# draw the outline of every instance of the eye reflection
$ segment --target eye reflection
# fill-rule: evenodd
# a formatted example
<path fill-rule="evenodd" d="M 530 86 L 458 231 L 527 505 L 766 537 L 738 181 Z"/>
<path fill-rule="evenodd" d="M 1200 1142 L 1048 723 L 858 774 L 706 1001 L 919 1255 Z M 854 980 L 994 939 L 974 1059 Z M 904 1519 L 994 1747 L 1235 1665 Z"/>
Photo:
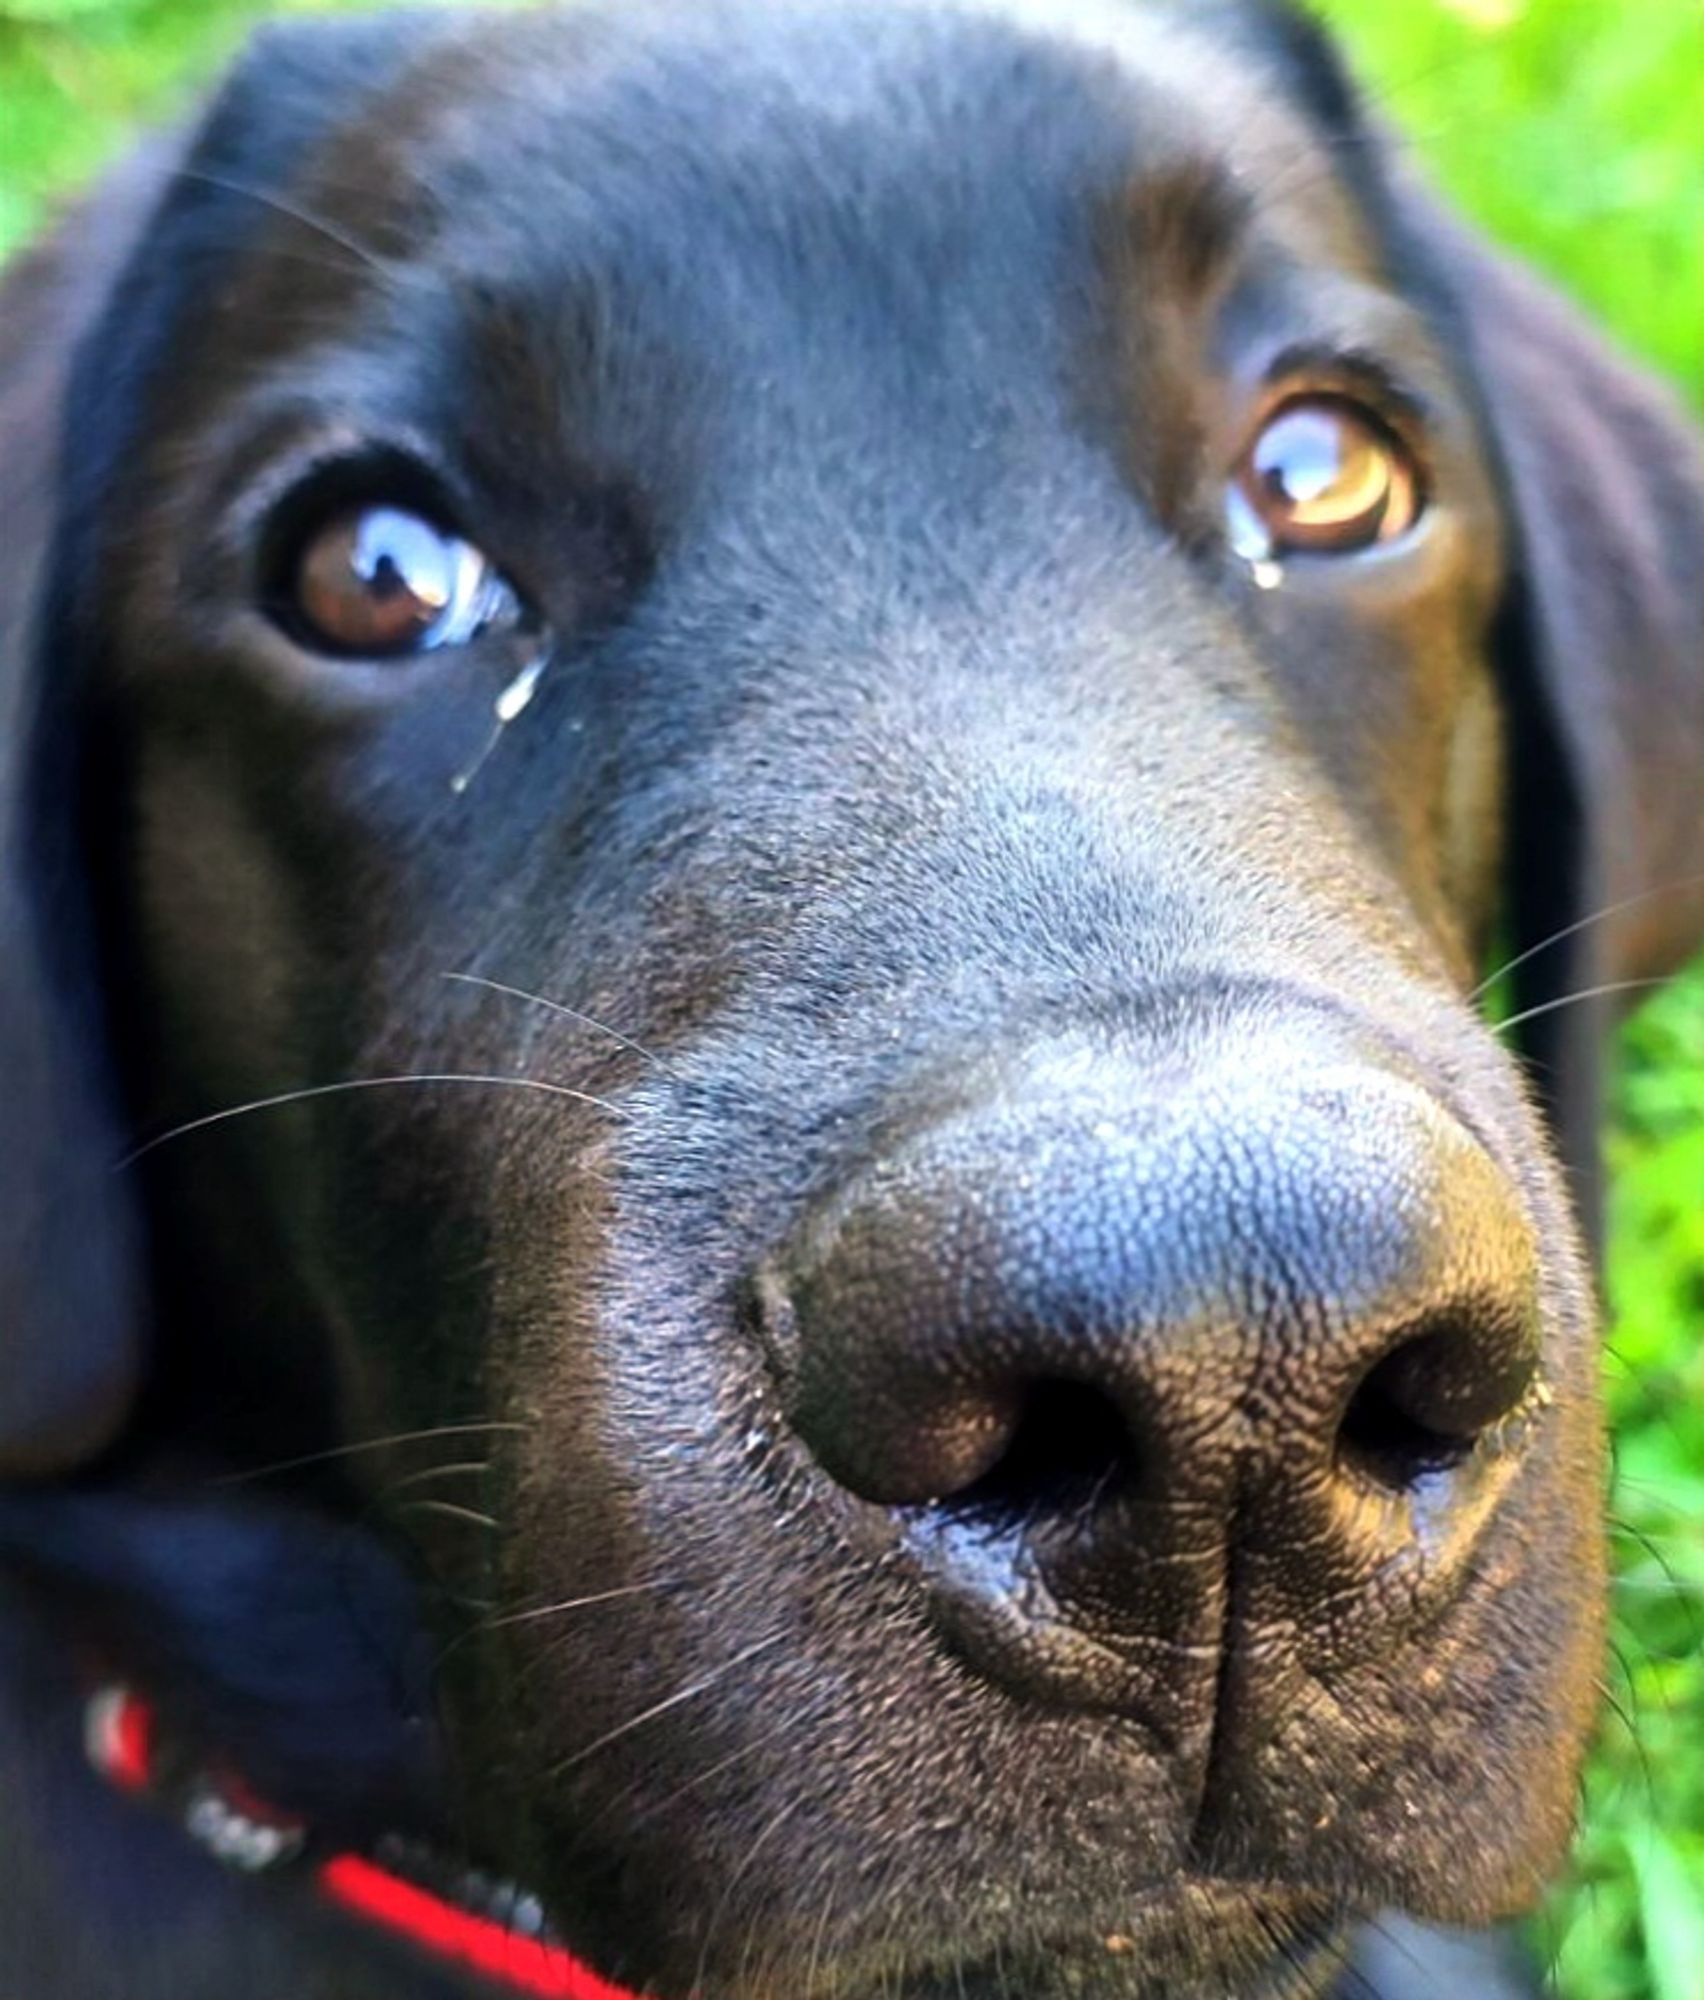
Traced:
<path fill-rule="evenodd" d="M 395 658 L 468 643 L 495 625 L 516 623 L 520 611 L 513 590 L 479 548 L 410 510 L 379 504 L 336 513 L 304 543 L 289 593 L 291 619 L 311 645 L 341 656 Z"/>

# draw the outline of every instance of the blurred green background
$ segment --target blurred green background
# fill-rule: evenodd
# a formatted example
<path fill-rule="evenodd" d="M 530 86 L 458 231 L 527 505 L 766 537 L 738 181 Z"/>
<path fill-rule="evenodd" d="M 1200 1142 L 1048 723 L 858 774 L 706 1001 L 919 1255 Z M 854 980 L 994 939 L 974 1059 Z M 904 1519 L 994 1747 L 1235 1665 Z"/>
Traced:
<path fill-rule="evenodd" d="M 1611 1146 L 1615 1176 L 1608 1285 L 1614 1319 L 1605 1368 L 1615 1427 L 1615 1646 L 1605 1668 L 1606 1715 L 1572 1869 L 1533 1929 L 1558 1991 L 1573 2000 L 1704 2000 L 1704 967 L 1644 1008 L 1625 1033 Z M 1348 41 L 1376 104 L 1409 133 L 1451 192 L 1494 233 L 1525 250 L 1704 407 L 1704 0 L 1317 0 Z M 0 256 L 25 239 L 55 194 L 91 174 L 136 123 L 168 115 L 260 16 L 350 9 L 346 0 L 0 0 Z"/>

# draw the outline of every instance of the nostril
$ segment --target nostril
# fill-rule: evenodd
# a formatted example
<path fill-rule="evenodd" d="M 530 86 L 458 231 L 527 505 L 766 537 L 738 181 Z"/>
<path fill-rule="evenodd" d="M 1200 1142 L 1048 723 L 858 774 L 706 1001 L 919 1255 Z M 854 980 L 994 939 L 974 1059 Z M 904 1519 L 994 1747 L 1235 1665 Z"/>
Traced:
<path fill-rule="evenodd" d="M 1407 1491 L 1425 1474 L 1449 1470 L 1470 1457 L 1483 1434 L 1519 1407 L 1537 1371 L 1534 1344 L 1520 1325 L 1494 1317 L 1453 1316 L 1414 1335 L 1384 1355 L 1360 1381 L 1341 1420 L 1337 1437 L 1338 1459 L 1392 1491 Z"/>
<path fill-rule="evenodd" d="M 1060 1516 L 1091 1511 L 1107 1500 L 1134 1469 L 1135 1457 L 1129 1426 L 1111 1398 L 1093 1387 L 1062 1380 L 1043 1380 L 1027 1388 L 1008 1447 L 981 1478 L 951 1498 L 954 1512 L 975 1513 L 991 1524 L 1022 1525 L 1045 1515 Z"/>
<path fill-rule="evenodd" d="M 1338 1458 L 1392 1492 L 1408 1491 L 1425 1473 L 1447 1470 L 1463 1462 L 1473 1451 L 1475 1438 L 1449 1435 L 1431 1427 L 1403 1406 L 1397 1377 L 1388 1360 L 1374 1369 L 1355 1391 L 1338 1432 Z"/>

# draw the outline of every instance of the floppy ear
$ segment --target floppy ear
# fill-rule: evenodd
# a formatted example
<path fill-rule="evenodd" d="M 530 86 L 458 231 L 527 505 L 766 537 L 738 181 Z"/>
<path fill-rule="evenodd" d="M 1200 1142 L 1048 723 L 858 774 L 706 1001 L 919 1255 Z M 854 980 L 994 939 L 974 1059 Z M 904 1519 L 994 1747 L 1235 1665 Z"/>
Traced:
<path fill-rule="evenodd" d="M 267 226 L 295 226 L 271 194 L 362 95 L 391 85 L 426 40 L 421 19 L 406 14 L 369 22 L 289 24 L 260 34 L 195 133 L 148 149 L 7 275 L 0 296 L 0 933 L 0 1479 L 59 1473 L 98 1452 L 121 1428 L 141 1376 L 147 1291 L 135 1194 L 118 1166 L 126 1138 L 104 1032 L 113 969 L 101 965 L 86 865 L 83 736 L 105 501 L 118 488 L 150 398 L 169 391 L 174 327 L 217 284 L 222 262 Z"/>
<path fill-rule="evenodd" d="M 6 1137 L 0 1147 L 0 1478 L 60 1469 L 108 1442 L 126 1411 L 138 1373 L 143 1300 L 137 1228 L 126 1188 L 114 1171 L 120 1145 L 103 1042 L 89 901 L 79 862 L 70 754 L 60 701 L 49 697 L 49 676 L 68 666 L 46 643 L 44 607 L 61 517 L 62 432 L 72 349 L 100 312 L 158 200 L 171 158 L 163 148 L 123 172 L 93 201 L 69 215 L 49 244 L 17 263 L 0 289 L 0 700 L 0 1095 Z"/>
<path fill-rule="evenodd" d="M 1595 1223 L 1602 1046 L 1633 985 L 1671 974 L 1704 942 L 1704 448 L 1676 399 L 1610 350 L 1573 306 L 1452 219 L 1400 161 L 1388 171 L 1389 231 L 1400 264 L 1412 265 L 1472 384 L 1507 502 L 1511 577 L 1496 639 L 1510 726 L 1512 928 L 1517 1011 L 1533 1015 L 1523 1037 L 1588 1223 Z"/>

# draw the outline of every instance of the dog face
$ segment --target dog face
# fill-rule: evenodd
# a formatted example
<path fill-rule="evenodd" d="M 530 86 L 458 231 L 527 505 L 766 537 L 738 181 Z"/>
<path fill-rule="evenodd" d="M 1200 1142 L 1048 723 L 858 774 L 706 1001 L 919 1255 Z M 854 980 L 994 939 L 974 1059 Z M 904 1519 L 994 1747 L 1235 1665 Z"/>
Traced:
<path fill-rule="evenodd" d="M 1698 756 L 1697 477 L 1669 420 L 1559 313 L 1408 190 L 1307 31 L 1264 9 L 921 7 L 597 11 L 288 34 L 262 43 L 164 180 L 69 389 L 62 503 L 39 587 L 39 715 L 20 771 L 18 1038 L 81 1057 L 62 996 L 97 970 L 126 1125 L 163 1139 L 114 1182 L 64 1179 L 20 1269 L 13 1461 L 56 1472 L 120 1425 L 157 1486 L 330 1453 L 297 1504 L 412 1539 L 440 1623 L 443 1720 L 475 1849 L 536 1883 L 604 1966 L 663 1992 L 1021 1979 L 1036 1993 L 1287 1991 L 1346 1920 L 1385 1905 L 1476 1923 L 1524 1906 L 1565 1843 L 1600 1639 L 1593 1299 L 1557 1157 L 1586 1172 L 1593 1023 L 1576 1010 L 1540 1041 L 1544 1104 L 1474 1003 L 1499 919 L 1521 945 L 1675 874 L 1693 829 L 1632 771 Z M 1669 897 L 1537 955 L 1524 1000 L 1677 958 L 1697 916 Z M 38 1061 L 44 1143 L 83 1159 L 108 1109 Z M 32 887 L 76 871 L 90 917 L 81 947 Z M 348 1447 L 435 1431 L 424 1459 Z"/>

